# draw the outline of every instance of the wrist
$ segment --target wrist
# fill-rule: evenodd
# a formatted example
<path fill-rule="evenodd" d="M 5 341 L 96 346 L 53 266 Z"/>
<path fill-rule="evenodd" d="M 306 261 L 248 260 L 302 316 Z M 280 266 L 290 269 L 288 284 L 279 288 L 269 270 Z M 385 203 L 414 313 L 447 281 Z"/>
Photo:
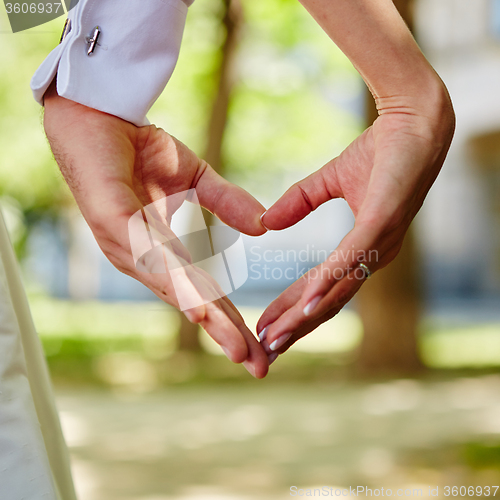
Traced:
<path fill-rule="evenodd" d="M 402 85 L 400 89 L 392 89 L 392 93 L 378 95 L 374 95 L 377 108 L 379 115 L 403 113 L 423 118 L 430 123 L 440 123 L 441 125 L 452 126 L 454 123 L 454 113 L 452 103 L 446 87 L 435 71 L 429 66 L 428 72 L 421 72 L 416 85 L 414 84 Z"/>
<path fill-rule="evenodd" d="M 59 97 L 57 92 L 56 79 L 54 78 L 48 87 L 44 95 L 43 96 L 43 107 L 47 107 L 48 103 L 50 105 L 51 102 L 54 98 Z"/>

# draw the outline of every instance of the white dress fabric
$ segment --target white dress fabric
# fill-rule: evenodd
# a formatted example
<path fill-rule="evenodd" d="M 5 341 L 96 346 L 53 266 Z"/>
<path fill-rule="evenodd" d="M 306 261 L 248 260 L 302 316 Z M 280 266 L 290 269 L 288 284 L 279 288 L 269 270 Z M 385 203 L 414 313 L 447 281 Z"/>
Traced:
<path fill-rule="evenodd" d="M 68 454 L 61 430 L 47 368 L 41 344 L 35 331 L 12 247 L 0 211 L 0 496 L 1 500 L 76 500 L 70 472 Z"/>
<path fill-rule="evenodd" d="M 195 0 L 80 0 L 67 16 L 71 21 L 71 29 L 62 42 L 48 56 L 33 76 L 31 86 L 35 99 L 42 105 L 44 94 L 57 73 L 57 90 L 59 95 L 87 106 L 119 117 L 138 126 L 148 125 L 146 114 L 164 89 L 172 74 L 178 58 L 188 7 Z M 89 40 L 98 25 L 100 32 L 98 43 L 93 53 L 88 56 Z"/>

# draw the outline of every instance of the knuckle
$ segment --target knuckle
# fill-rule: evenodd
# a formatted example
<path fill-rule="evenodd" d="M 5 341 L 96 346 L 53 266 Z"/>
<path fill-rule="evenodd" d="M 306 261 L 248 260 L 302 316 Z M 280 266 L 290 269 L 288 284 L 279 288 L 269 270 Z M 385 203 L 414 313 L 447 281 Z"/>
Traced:
<path fill-rule="evenodd" d="M 162 284 L 160 285 L 159 286 L 159 291 L 162 296 L 166 298 L 170 298 L 171 296 L 171 290 L 170 290 L 168 285 L 166 284 Z M 175 307 L 179 308 L 178 306 Z"/>
<path fill-rule="evenodd" d="M 388 216 L 386 218 L 382 225 L 384 232 L 390 233 L 400 229 L 406 226 L 406 219 L 404 211 L 400 210 L 396 210 Z"/>
<path fill-rule="evenodd" d="M 327 284 L 332 285 L 336 282 L 344 277 L 346 273 L 345 269 L 341 266 L 339 266 L 339 261 L 333 258 L 321 271 L 320 277 L 322 281 L 326 282 Z"/>
<path fill-rule="evenodd" d="M 339 313 L 341 309 L 337 307 L 336 307 L 327 312 L 325 316 L 325 321 L 328 321 L 334 317 Z"/>
<path fill-rule="evenodd" d="M 386 253 L 385 258 L 386 263 L 384 263 L 384 266 L 388 264 L 394 260 L 396 258 L 400 251 L 402 246 L 402 242 L 392 248 Z"/>
<path fill-rule="evenodd" d="M 344 288 L 335 293 L 334 298 L 334 304 L 343 304 L 347 303 L 350 299 L 352 295 L 350 291 L 350 290 Z"/>
<path fill-rule="evenodd" d="M 112 254 L 110 254 L 106 253 L 106 256 L 113 266 L 120 272 L 124 274 L 131 275 L 130 270 L 121 260 Z"/>
<path fill-rule="evenodd" d="M 109 217 L 107 216 L 99 210 L 94 210 L 86 213 L 86 218 L 89 225 L 96 238 L 104 238 L 109 239 L 110 232 L 109 231 Z"/>
<path fill-rule="evenodd" d="M 304 201 L 304 202 L 309 209 L 310 211 L 314 211 L 316 207 L 315 207 L 310 198 L 307 192 L 303 186 L 299 183 L 296 184 L 296 185 Z"/>
<path fill-rule="evenodd" d="M 385 213 L 380 210 L 373 210 L 368 214 L 364 214 L 358 221 L 364 226 L 377 229 L 380 235 L 386 235 L 398 230 L 407 226 L 407 215 L 403 209 L 398 209 Z"/>
<path fill-rule="evenodd" d="M 205 318 L 205 316 L 201 310 L 197 309 L 192 309 L 194 310 L 184 311 L 184 313 L 189 321 L 194 324 L 198 324 L 202 323 Z"/>

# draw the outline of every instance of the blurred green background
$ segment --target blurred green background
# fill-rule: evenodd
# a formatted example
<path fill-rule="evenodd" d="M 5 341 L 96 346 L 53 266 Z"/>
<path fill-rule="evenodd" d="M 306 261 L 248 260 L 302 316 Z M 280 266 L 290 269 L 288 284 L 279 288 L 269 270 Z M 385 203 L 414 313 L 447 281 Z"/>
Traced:
<path fill-rule="evenodd" d="M 497 95 L 500 71 L 500 4 L 497 0 L 457 1 L 396 1 L 423 49 L 449 87 L 458 115 L 457 135 L 447 163 L 416 222 L 401 255 L 388 269 L 378 273 L 347 308 L 276 361 L 265 381 L 254 381 L 241 366 L 231 364 L 207 335 L 185 323 L 179 314 L 132 280 L 118 273 L 100 254 L 65 185 L 50 152 L 41 125 L 42 110 L 32 99 L 28 81 L 39 64 L 58 41 L 64 18 L 15 35 L 10 32 L 6 12 L 0 9 L 0 202 L 25 277 L 34 319 L 43 343 L 56 388 L 63 426 L 71 450 L 76 486 L 82 500 L 260 499 L 289 497 L 292 484 L 300 488 L 359 486 L 420 489 L 428 496 L 428 486 L 439 487 L 439 497 L 444 497 L 444 485 L 485 486 L 500 483 L 500 204 L 500 100 Z M 198 0 L 190 9 L 180 57 L 174 76 L 148 116 L 151 121 L 179 138 L 228 178 L 245 187 L 267 207 L 292 184 L 339 154 L 370 122 L 374 108 L 355 69 L 295 0 Z M 332 250 L 352 225 L 352 215 L 342 201 L 334 201 L 291 230 L 244 242 L 248 252 L 285 249 L 307 250 L 307 267 L 318 263 L 310 248 Z M 278 278 L 260 279 L 250 274 L 249 282 L 232 297 L 252 330 L 266 305 L 290 283 L 283 279 L 283 262 L 269 263 Z M 216 118 L 223 118 L 221 134 L 216 134 Z"/>

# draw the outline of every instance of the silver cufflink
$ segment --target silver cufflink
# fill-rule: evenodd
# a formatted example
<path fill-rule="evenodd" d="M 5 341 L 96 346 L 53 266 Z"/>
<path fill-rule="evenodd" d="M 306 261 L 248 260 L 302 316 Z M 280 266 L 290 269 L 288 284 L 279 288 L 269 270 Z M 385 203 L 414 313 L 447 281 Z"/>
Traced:
<path fill-rule="evenodd" d="M 93 53 L 97 45 L 101 45 L 98 42 L 101 32 L 100 26 L 96 26 L 93 31 L 92 35 L 90 37 L 86 37 L 86 41 L 89 46 L 87 52 L 87 56 L 91 56 Z"/>
<path fill-rule="evenodd" d="M 60 38 L 60 42 L 58 43 L 62 43 L 62 42 L 66 37 L 71 30 L 71 21 L 68 17 L 65 22 L 63 30 Z"/>

